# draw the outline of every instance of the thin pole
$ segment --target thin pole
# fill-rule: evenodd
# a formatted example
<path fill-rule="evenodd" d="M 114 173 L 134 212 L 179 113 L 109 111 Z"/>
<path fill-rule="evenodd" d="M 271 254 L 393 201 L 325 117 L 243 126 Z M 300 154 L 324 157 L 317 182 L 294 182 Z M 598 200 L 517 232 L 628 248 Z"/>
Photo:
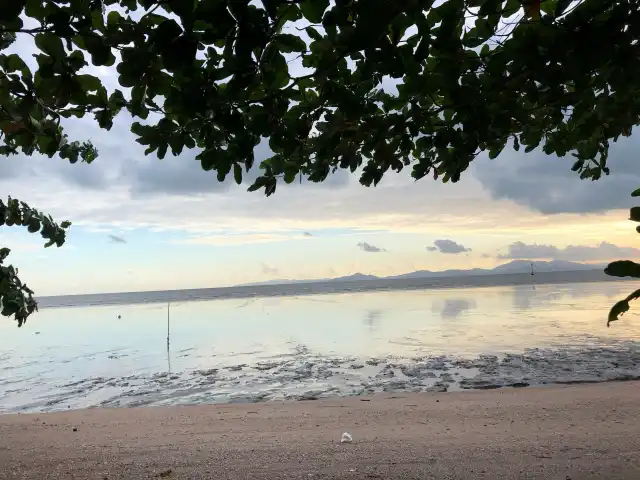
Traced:
<path fill-rule="evenodd" d="M 168 302 L 167 311 L 167 352 L 168 368 L 169 373 L 171 369 L 170 362 L 170 302 Z"/>

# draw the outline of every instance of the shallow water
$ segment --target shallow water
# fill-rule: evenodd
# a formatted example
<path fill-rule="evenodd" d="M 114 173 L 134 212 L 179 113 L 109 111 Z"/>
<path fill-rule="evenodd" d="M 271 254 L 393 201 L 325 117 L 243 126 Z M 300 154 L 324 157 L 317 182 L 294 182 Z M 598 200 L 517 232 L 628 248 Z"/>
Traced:
<path fill-rule="evenodd" d="M 20 330 L 9 321 L 0 322 L 0 412 L 43 411 L 99 406 L 122 406 L 255 401 L 288 398 L 315 398 L 333 395 L 354 395 L 385 391 L 449 391 L 464 388 L 488 388 L 552 383 L 632 379 L 640 376 L 640 322 L 632 311 L 607 330 L 605 317 L 611 304 L 634 288 L 626 282 L 549 285 L 528 285 L 426 290 L 369 292 L 185 302 L 170 305 L 170 348 L 167 353 L 167 305 L 149 304 L 43 309 Z"/>

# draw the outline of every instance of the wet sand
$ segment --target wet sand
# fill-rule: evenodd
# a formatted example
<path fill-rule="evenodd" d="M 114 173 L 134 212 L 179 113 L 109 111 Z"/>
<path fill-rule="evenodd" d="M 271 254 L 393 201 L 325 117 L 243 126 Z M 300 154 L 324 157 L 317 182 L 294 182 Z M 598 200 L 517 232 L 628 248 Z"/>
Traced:
<path fill-rule="evenodd" d="M 629 382 L 449 393 L 406 393 L 292 402 L 273 402 L 260 404 L 156 407 L 125 409 L 96 409 L 44 414 L 0 415 L 0 479 L 133 479 L 156 478 L 195 479 L 401 479 L 426 478 L 549 479 L 574 480 L 586 478 L 640 479 L 640 382 Z M 344 431 L 353 435 L 353 443 L 339 443 Z"/>

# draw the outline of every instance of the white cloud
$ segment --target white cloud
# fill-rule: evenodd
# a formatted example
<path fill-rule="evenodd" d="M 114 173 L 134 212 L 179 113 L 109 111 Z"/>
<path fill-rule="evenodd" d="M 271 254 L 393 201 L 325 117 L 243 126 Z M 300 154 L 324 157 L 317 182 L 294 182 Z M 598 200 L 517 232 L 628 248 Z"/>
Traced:
<path fill-rule="evenodd" d="M 426 247 L 427 250 L 431 252 L 437 252 L 445 254 L 455 254 L 471 252 L 471 249 L 464 246 L 452 240 L 446 239 L 438 239 L 433 242 L 433 246 Z"/>
<path fill-rule="evenodd" d="M 261 265 L 263 274 L 269 276 L 275 276 L 279 275 L 280 271 L 277 267 L 275 267 L 262 263 Z"/>
<path fill-rule="evenodd" d="M 124 244 L 128 243 L 127 242 L 127 240 L 122 237 L 111 234 L 110 234 L 108 235 L 107 235 L 111 243 Z"/>
<path fill-rule="evenodd" d="M 366 242 L 360 242 L 356 244 L 359 248 L 365 252 L 370 253 L 379 253 L 387 251 L 383 248 L 370 244 Z"/>

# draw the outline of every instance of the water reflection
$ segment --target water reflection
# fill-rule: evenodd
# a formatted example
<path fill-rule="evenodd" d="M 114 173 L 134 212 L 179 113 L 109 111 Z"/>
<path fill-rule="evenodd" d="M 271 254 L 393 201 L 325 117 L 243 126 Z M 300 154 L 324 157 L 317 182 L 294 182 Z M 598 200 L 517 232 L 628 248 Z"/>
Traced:
<path fill-rule="evenodd" d="M 588 299 L 595 296 L 614 300 L 629 286 L 625 283 L 609 282 L 611 283 L 591 283 L 538 286 L 534 285 L 529 286 L 525 285 L 515 286 L 502 294 L 512 296 L 513 306 L 514 310 L 528 310 L 534 308 L 542 308 L 562 302 L 565 302 L 567 306 L 574 306 L 584 299 Z"/>
<path fill-rule="evenodd" d="M 445 299 L 443 305 L 440 310 L 440 315 L 442 319 L 456 319 L 463 313 L 476 308 L 476 303 L 475 299 L 452 298 L 453 299 Z"/>
<path fill-rule="evenodd" d="M 179 375 L 202 370 L 245 371 L 243 365 L 268 367 L 274 362 L 288 361 L 297 355 L 296 346 L 304 345 L 309 358 L 347 358 L 362 364 L 371 357 L 413 358 L 434 355 L 469 357 L 485 354 L 521 353 L 529 348 L 542 347 L 582 348 L 595 343 L 640 339 L 640 321 L 635 321 L 633 310 L 613 328 L 606 329 L 606 316 L 612 301 L 632 290 L 632 283 L 613 283 L 521 286 L 348 293 L 293 297 L 220 300 L 171 304 L 171 345 L 167 352 L 167 305 L 125 305 L 101 307 L 44 309 L 20 330 L 11 322 L 0 322 L 0 398 L 9 391 L 18 390 L 46 395 L 52 388 L 88 378 L 120 379 L 130 376 L 166 374 L 167 370 Z M 113 320 L 120 314 L 126 321 Z"/>
<path fill-rule="evenodd" d="M 378 324 L 380 318 L 383 312 L 380 310 L 371 310 L 366 312 L 366 314 L 363 320 L 363 324 L 373 330 Z"/>

